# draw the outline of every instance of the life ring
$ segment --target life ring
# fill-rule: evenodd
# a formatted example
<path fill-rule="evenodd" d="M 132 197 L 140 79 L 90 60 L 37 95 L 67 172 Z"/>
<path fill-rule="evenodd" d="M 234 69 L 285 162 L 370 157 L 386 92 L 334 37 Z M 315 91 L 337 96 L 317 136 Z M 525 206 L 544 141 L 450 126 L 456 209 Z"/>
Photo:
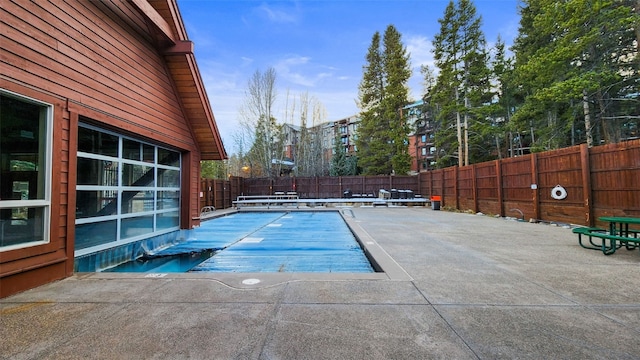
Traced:
<path fill-rule="evenodd" d="M 562 200 L 566 198 L 567 196 L 567 192 L 564 187 L 560 186 L 562 185 L 556 185 L 551 191 L 551 195 L 554 199 L 558 200 Z"/>

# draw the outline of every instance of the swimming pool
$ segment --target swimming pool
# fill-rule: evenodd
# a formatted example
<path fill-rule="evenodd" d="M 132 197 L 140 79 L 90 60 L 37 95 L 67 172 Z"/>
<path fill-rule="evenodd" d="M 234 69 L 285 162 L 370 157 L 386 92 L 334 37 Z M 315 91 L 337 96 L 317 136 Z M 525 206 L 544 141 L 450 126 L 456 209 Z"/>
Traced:
<path fill-rule="evenodd" d="M 349 228 L 338 211 L 291 211 L 289 212 L 240 212 L 203 222 L 199 228 L 188 231 L 184 241 L 141 258 L 104 271 L 109 272 L 256 272 L 325 272 L 348 273 L 369 273 L 375 271 L 360 244 Z"/>

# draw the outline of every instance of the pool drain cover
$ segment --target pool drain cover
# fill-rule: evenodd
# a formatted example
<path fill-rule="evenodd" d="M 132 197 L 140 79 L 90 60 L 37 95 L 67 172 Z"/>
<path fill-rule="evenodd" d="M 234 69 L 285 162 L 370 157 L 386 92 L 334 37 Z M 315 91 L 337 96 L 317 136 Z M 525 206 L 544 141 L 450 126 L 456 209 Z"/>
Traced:
<path fill-rule="evenodd" d="M 259 279 L 249 278 L 251 279 L 246 279 L 242 281 L 243 284 L 248 285 L 254 285 L 260 283 L 260 281 Z"/>

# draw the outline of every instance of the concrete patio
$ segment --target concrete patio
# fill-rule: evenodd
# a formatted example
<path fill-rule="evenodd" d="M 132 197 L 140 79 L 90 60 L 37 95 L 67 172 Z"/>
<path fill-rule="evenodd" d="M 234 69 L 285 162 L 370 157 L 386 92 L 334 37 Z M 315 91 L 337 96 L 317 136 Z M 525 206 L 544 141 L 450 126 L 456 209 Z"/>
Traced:
<path fill-rule="evenodd" d="M 359 207 L 351 210 L 356 217 L 348 220 L 387 272 L 374 274 L 300 274 L 278 273 L 239 274 L 193 273 L 157 275 L 104 273 L 84 273 L 0 300 L 0 358 L 8 359 L 444 359 L 640 359 L 640 252 L 621 249 L 612 256 L 581 248 L 568 227 L 521 222 L 479 215 L 436 211 L 422 207 Z"/>

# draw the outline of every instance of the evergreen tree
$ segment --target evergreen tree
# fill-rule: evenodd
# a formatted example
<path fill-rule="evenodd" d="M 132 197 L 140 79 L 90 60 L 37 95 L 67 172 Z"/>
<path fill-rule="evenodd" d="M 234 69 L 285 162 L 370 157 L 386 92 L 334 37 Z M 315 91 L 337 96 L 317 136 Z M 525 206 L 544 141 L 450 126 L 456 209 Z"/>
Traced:
<path fill-rule="evenodd" d="M 476 122 L 484 120 L 486 110 L 481 107 L 490 101 L 490 89 L 488 63 L 485 38 L 480 28 L 481 18 L 477 15 L 475 7 L 470 0 L 460 0 L 457 5 L 451 0 L 447 6 L 443 18 L 439 19 L 440 31 L 434 38 L 434 61 L 440 71 L 430 100 L 437 121 L 436 138 L 436 145 L 439 150 L 437 156 L 438 166 L 449 166 L 456 157 L 460 166 L 467 165 L 471 162 L 470 151 L 474 144 L 483 151 L 488 151 L 479 145 L 482 141 L 482 132 L 473 131 L 474 137 L 470 139 L 469 134 L 470 127 L 481 126 Z"/>
<path fill-rule="evenodd" d="M 486 106 L 491 100 L 490 83 L 489 58 L 486 48 L 486 41 L 481 28 L 482 21 L 473 4 L 470 0 L 460 0 L 458 4 L 458 20 L 460 24 L 462 71 L 462 88 L 464 109 L 463 113 L 464 149 L 464 166 L 474 162 L 486 161 L 491 155 L 492 146 L 486 139 L 485 130 L 493 124 L 487 122 Z"/>
<path fill-rule="evenodd" d="M 200 162 L 201 168 L 201 178 L 210 179 L 220 179 L 227 180 L 230 174 L 229 171 L 230 171 L 227 160 L 206 160 Z"/>
<path fill-rule="evenodd" d="M 331 160 L 330 172 L 330 176 L 342 176 L 347 175 L 348 170 L 347 165 L 347 159 L 345 146 L 342 144 L 340 136 L 336 136 L 334 139 L 334 145 L 333 152 Z"/>
<path fill-rule="evenodd" d="M 631 121 L 637 126 L 638 116 L 629 118 L 623 99 L 638 92 L 638 58 L 636 30 L 640 23 L 636 10 L 637 5 L 630 1 L 600 0 L 570 0 L 559 2 L 548 0 L 528 0 L 523 2 L 520 32 L 514 47 L 516 54 L 516 70 L 521 89 L 525 91 L 525 100 L 514 116 L 514 124 L 531 123 L 531 133 L 536 135 L 533 149 L 551 149 L 569 145 L 582 138 L 590 145 L 597 143 L 601 139 L 607 142 L 618 142 L 621 137 L 621 129 Z"/>
<path fill-rule="evenodd" d="M 393 25 L 389 25 L 386 30 L 384 36 L 383 69 L 385 78 L 384 96 L 382 102 L 385 120 L 389 123 L 388 129 L 392 147 L 391 163 L 394 174 L 404 175 L 409 172 L 411 165 L 411 158 L 408 152 L 408 135 L 410 131 L 406 119 L 402 115 L 401 109 L 408 103 L 408 91 L 407 82 L 411 75 L 411 71 L 408 54 L 401 40 L 401 35 Z"/>
<path fill-rule="evenodd" d="M 506 49 L 504 41 L 499 35 L 494 48 L 495 52 L 492 62 L 492 73 L 493 95 L 491 103 L 487 108 L 488 118 L 490 121 L 490 125 L 483 129 L 483 133 L 494 142 L 496 158 L 500 158 L 514 155 L 511 138 L 509 134 L 508 127 L 515 105 L 513 85 L 513 59 L 506 56 Z"/>
<path fill-rule="evenodd" d="M 391 172 L 391 164 L 388 157 L 391 152 L 389 148 L 390 139 L 383 133 L 388 127 L 384 126 L 382 104 L 384 93 L 384 79 L 382 59 L 382 54 L 380 48 L 380 33 L 375 31 L 367 53 L 363 77 L 359 86 L 359 103 L 361 120 L 358 130 L 358 138 L 356 142 L 359 154 L 358 159 L 359 165 L 365 175 L 383 174 Z"/>
<path fill-rule="evenodd" d="M 408 103 L 408 96 L 407 83 L 411 73 L 408 54 L 401 41 L 401 35 L 393 25 L 389 25 L 385 32 L 382 50 L 379 31 L 374 34 L 366 58 L 367 64 L 364 68 L 363 78 L 359 87 L 359 103 L 361 111 L 360 115 L 361 121 L 356 142 L 359 154 L 358 164 L 366 175 L 398 173 L 403 175 L 410 169 L 410 160 L 407 147 L 408 142 L 407 138 L 408 130 L 405 119 L 401 118 L 400 109 Z"/>

